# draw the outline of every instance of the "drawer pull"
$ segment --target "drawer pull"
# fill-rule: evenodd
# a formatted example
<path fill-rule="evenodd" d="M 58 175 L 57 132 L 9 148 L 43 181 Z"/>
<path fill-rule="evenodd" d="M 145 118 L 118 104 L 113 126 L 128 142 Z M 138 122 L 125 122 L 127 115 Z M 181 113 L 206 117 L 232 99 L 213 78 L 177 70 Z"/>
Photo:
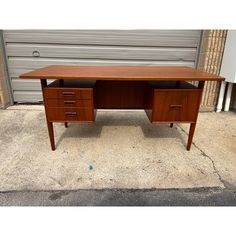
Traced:
<path fill-rule="evenodd" d="M 170 105 L 170 108 L 173 109 L 181 109 L 182 107 L 182 105 Z"/>
<path fill-rule="evenodd" d="M 77 112 L 65 112 L 65 114 L 64 112 L 65 116 L 71 116 L 69 117 L 73 116 L 76 116 L 77 114 Z"/>
<path fill-rule="evenodd" d="M 77 102 L 75 101 L 64 101 L 65 106 L 66 105 L 71 104 L 75 104 Z"/>
<path fill-rule="evenodd" d="M 61 93 L 65 96 L 74 96 L 75 94 L 75 92 L 63 92 Z"/>

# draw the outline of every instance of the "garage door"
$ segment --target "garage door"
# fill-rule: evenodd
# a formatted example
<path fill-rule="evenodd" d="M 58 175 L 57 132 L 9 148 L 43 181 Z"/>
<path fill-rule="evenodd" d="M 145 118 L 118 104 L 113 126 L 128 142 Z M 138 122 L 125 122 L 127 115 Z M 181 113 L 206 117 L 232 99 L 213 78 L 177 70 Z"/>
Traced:
<path fill-rule="evenodd" d="M 42 67 L 50 65 L 145 65 L 150 66 L 163 65 L 186 66 L 195 67 L 200 41 L 201 31 L 195 30 L 11 30 L 3 32 L 5 46 L 13 98 L 15 102 L 41 102 L 42 98 L 39 81 L 33 80 L 24 80 L 18 78 L 20 74 Z"/>

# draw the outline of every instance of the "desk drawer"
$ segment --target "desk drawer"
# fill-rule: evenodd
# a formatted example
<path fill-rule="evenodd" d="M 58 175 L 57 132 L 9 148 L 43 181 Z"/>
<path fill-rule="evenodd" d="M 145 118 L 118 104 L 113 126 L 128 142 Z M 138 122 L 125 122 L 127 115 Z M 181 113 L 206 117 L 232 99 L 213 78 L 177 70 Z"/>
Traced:
<path fill-rule="evenodd" d="M 197 90 L 187 90 L 189 91 L 181 90 L 173 90 L 175 91 L 167 90 L 162 90 L 154 89 L 153 99 L 152 114 L 152 122 L 159 122 L 157 121 L 164 122 L 195 122 L 197 117 L 198 110 L 201 97 L 201 91 L 196 89 Z"/>
<path fill-rule="evenodd" d="M 93 107 L 93 100 L 91 99 L 86 99 L 80 100 L 72 99 L 68 100 L 60 99 L 55 99 L 48 98 L 45 102 L 48 107 L 76 107 L 85 108 L 89 108 Z"/>
<path fill-rule="evenodd" d="M 90 108 L 52 108 L 48 107 L 46 110 L 48 119 L 50 121 L 74 121 L 89 122 L 93 122 L 95 117 L 94 113 L 94 109 Z"/>
<path fill-rule="evenodd" d="M 45 88 L 44 91 L 44 95 L 46 99 L 50 98 L 54 98 L 56 99 L 60 98 L 65 100 L 78 99 L 92 99 L 93 97 L 93 88 Z"/>

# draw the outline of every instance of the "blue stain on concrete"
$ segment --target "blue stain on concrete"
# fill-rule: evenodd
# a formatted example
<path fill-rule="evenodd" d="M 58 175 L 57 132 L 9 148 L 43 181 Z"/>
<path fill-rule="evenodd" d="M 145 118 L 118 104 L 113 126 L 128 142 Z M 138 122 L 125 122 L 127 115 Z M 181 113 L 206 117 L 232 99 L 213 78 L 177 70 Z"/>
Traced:
<path fill-rule="evenodd" d="M 91 165 L 90 164 L 88 168 L 90 171 L 93 170 L 93 166 Z"/>

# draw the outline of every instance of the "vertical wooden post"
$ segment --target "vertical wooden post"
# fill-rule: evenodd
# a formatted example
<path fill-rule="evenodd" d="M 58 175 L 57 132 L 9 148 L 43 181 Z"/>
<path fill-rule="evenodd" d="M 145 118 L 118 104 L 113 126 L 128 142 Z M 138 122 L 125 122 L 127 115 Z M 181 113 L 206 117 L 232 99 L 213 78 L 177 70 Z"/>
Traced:
<path fill-rule="evenodd" d="M 45 79 L 40 79 L 42 91 L 43 94 L 43 90 L 46 86 L 47 88 L 47 80 Z"/>
<path fill-rule="evenodd" d="M 47 80 L 45 79 L 40 79 L 42 91 L 44 104 L 46 117 L 47 121 L 48 132 L 50 140 L 51 148 L 53 150 L 55 150 L 54 132 L 53 131 L 53 122 L 49 122 L 47 117 L 46 106 L 44 94 L 44 88 L 47 87 Z"/>
<path fill-rule="evenodd" d="M 179 88 L 180 88 L 181 81 L 176 81 L 176 87 Z"/>
<path fill-rule="evenodd" d="M 190 126 L 188 139 L 187 148 L 185 148 L 189 151 L 191 146 L 194 133 L 196 125 L 196 123 L 191 123 Z"/>
<path fill-rule="evenodd" d="M 59 82 L 60 87 L 64 87 L 64 80 L 62 79 L 60 79 Z"/>
<path fill-rule="evenodd" d="M 198 88 L 203 90 L 204 88 L 205 81 L 199 81 L 198 86 Z"/>
<path fill-rule="evenodd" d="M 55 149 L 55 145 L 54 136 L 53 126 L 53 122 L 49 122 L 47 121 L 48 132 L 50 140 L 51 148 L 54 152 Z"/>
<path fill-rule="evenodd" d="M 196 119 L 195 123 L 191 123 L 190 126 L 188 138 L 187 148 L 186 148 L 189 152 L 192 142 L 193 138 L 196 125 L 197 120 L 197 116 Z M 204 87 L 205 81 L 199 81 L 198 85 L 198 89 L 202 90 L 201 91 L 201 96 L 202 98 L 202 94 Z M 200 99 L 198 109 L 199 112 L 200 102 L 201 104 L 201 97 Z M 198 117 L 198 114 L 197 115 Z"/>

